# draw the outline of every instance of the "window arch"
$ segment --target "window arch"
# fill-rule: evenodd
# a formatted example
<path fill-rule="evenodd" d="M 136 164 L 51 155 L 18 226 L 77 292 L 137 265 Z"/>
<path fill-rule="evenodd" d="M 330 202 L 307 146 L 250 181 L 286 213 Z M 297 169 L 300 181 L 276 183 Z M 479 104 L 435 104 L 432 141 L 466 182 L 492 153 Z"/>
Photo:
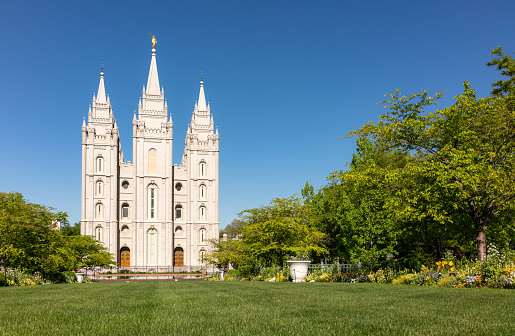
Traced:
<path fill-rule="evenodd" d="M 181 219 L 182 217 L 182 205 L 178 204 L 180 205 L 176 205 L 175 210 L 175 218 L 177 219 Z"/>
<path fill-rule="evenodd" d="M 121 217 L 124 218 L 129 218 L 129 205 L 127 203 L 123 203 L 125 204 L 122 204 L 121 211 Z"/>
<path fill-rule="evenodd" d="M 206 177 L 207 173 L 207 166 L 205 161 L 201 161 L 199 165 L 199 176 L 202 177 Z"/>
<path fill-rule="evenodd" d="M 201 228 L 199 231 L 199 243 L 201 243 L 201 244 L 205 242 L 206 242 L 207 238 L 207 230 L 205 228 Z"/>
<path fill-rule="evenodd" d="M 157 235 L 157 230 L 153 228 L 151 228 L 147 233 L 147 264 L 150 265 L 156 265 L 157 263 L 157 250 L 158 238 L 157 240 L 158 233 Z"/>
<path fill-rule="evenodd" d="M 155 148 L 151 148 L 148 153 L 148 174 L 157 174 L 157 151 Z"/>
<path fill-rule="evenodd" d="M 199 260 L 202 265 L 204 263 L 206 251 L 203 249 L 202 248 L 199 252 Z"/>
<path fill-rule="evenodd" d="M 123 225 L 121 229 L 121 234 L 124 235 L 128 235 L 130 232 L 130 230 L 128 226 L 127 225 Z"/>
<path fill-rule="evenodd" d="M 102 242 L 103 240 L 103 228 L 101 226 L 97 226 L 95 229 L 95 239 L 98 241 Z"/>
<path fill-rule="evenodd" d="M 147 203 L 148 209 L 148 219 L 156 219 L 157 217 L 157 200 L 158 192 L 157 185 L 153 184 L 150 184 L 147 189 L 147 196 L 148 202 Z"/>
<path fill-rule="evenodd" d="M 201 184 L 199 188 L 199 198 L 202 200 L 206 200 L 207 198 L 207 188 L 205 184 Z"/>
<path fill-rule="evenodd" d="M 98 156 L 97 156 L 95 164 L 96 166 L 96 172 L 98 172 L 99 173 L 104 171 L 104 158 L 100 155 Z"/>
<path fill-rule="evenodd" d="M 95 206 L 95 218 L 98 219 L 102 219 L 103 217 L 104 208 L 103 210 L 103 204 L 99 202 Z"/>
<path fill-rule="evenodd" d="M 207 215 L 207 211 L 206 207 L 202 205 L 202 206 L 199 207 L 199 220 L 202 221 L 206 221 Z"/>
<path fill-rule="evenodd" d="M 182 188 L 182 184 L 179 182 L 180 183 L 176 183 L 175 188 L 178 192 L 180 192 Z"/>
<path fill-rule="evenodd" d="M 104 185 L 102 180 L 97 180 L 97 181 L 95 185 L 95 192 L 96 196 L 103 196 L 104 192 Z"/>
<path fill-rule="evenodd" d="M 182 227 L 181 226 L 177 226 L 175 229 L 175 235 L 182 235 L 183 231 Z"/>

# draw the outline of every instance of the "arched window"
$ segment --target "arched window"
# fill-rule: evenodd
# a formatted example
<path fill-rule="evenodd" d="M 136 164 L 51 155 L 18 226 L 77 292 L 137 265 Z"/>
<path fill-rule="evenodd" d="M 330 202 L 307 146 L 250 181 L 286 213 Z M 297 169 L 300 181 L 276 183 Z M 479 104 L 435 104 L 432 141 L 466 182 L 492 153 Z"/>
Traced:
<path fill-rule="evenodd" d="M 150 265 L 156 265 L 157 263 L 157 230 L 152 228 L 147 233 L 148 242 L 147 249 L 147 264 Z"/>
<path fill-rule="evenodd" d="M 121 230 L 121 234 L 125 236 L 128 235 L 129 235 L 130 231 L 129 227 L 127 225 L 123 225 L 125 226 L 122 226 Z"/>
<path fill-rule="evenodd" d="M 153 148 L 149 150 L 148 155 L 148 174 L 157 174 L 157 150 Z"/>
<path fill-rule="evenodd" d="M 175 210 L 175 218 L 177 219 L 181 219 L 182 217 L 182 205 L 176 205 Z"/>
<path fill-rule="evenodd" d="M 156 219 L 157 217 L 157 198 L 158 190 L 156 184 L 152 184 L 148 186 L 147 194 L 148 202 L 148 218 L 151 219 Z"/>
<path fill-rule="evenodd" d="M 95 239 L 98 241 L 102 242 L 103 240 L 103 228 L 101 226 L 97 226 L 95 229 Z"/>
<path fill-rule="evenodd" d="M 199 243 L 204 243 L 207 239 L 207 232 L 205 228 L 201 228 L 199 231 Z"/>
<path fill-rule="evenodd" d="M 103 196 L 104 189 L 103 182 L 100 180 L 99 180 L 96 182 L 95 189 L 96 196 L 100 196 L 99 197 Z"/>
<path fill-rule="evenodd" d="M 180 192 L 182 188 L 182 184 L 180 183 L 176 183 L 175 187 L 178 192 Z"/>
<path fill-rule="evenodd" d="M 122 218 L 128 218 L 129 216 L 129 205 L 127 203 L 123 203 L 125 204 L 122 204 L 121 212 Z"/>
<path fill-rule="evenodd" d="M 96 159 L 96 172 L 100 172 L 99 173 L 104 171 L 104 158 L 102 156 L 98 156 Z"/>
<path fill-rule="evenodd" d="M 127 190 L 129 186 L 129 182 L 127 181 L 123 181 L 122 184 L 122 188 L 126 190 Z"/>
<path fill-rule="evenodd" d="M 202 250 L 199 251 L 199 260 L 202 265 L 204 263 L 206 251 L 202 249 Z"/>
<path fill-rule="evenodd" d="M 201 221 L 205 221 L 207 217 L 207 211 L 205 206 L 200 206 L 199 211 L 199 220 Z"/>
<path fill-rule="evenodd" d="M 182 235 L 183 231 L 182 227 L 181 226 L 177 226 L 175 229 L 175 235 L 179 235 L 178 236 Z"/>
<path fill-rule="evenodd" d="M 95 218 L 98 219 L 102 219 L 103 217 L 103 204 L 101 203 L 97 203 L 95 206 Z"/>
<path fill-rule="evenodd" d="M 201 161 L 199 165 L 199 176 L 201 177 L 205 177 L 207 174 L 207 166 L 205 162 L 206 161 Z"/>
<path fill-rule="evenodd" d="M 203 184 L 201 184 L 199 188 L 199 195 L 201 200 L 206 200 L 207 198 L 207 187 Z"/>

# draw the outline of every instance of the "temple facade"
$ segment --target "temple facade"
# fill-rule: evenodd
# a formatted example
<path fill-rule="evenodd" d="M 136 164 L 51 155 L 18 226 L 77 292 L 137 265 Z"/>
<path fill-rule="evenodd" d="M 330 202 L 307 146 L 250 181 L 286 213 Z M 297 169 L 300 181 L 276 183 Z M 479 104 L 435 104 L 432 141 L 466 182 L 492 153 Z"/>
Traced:
<path fill-rule="evenodd" d="M 205 267 L 204 254 L 211 252 L 211 246 L 207 239 L 218 238 L 219 228 L 218 212 L 219 140 L 218 129 L 215 130 L 209 104 L 205 98 L 203 82 L 201 77 L 199 97 L 195 105 L 187 131 L 182 159 L 179 165 L 172 163 L 173 143 L 173 124 L 164 95 L 164 90 L 159 83 L 154 39 L 153 44 L 149 74 L 132 121 L 133 131 L 133 161 L 126 161 L 123 156 L 118 128 L 109 97 L 106 93 L 103 69 L 100 74 L 100 81 L 97 94 L 94 98 L 82 126 L 82 181 L 81 234 L 94 236 L 115 256 L 120 266 L 143 267 L 147 270 L 173 267 L 198 268 Z"/>

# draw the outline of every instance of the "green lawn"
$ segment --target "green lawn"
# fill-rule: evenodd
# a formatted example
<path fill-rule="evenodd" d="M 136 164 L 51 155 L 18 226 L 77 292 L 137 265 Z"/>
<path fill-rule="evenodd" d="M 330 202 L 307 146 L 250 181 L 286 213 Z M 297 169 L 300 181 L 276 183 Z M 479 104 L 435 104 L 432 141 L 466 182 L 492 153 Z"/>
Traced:
<path fill-rule="evenodd" d="M 44 285 L 24 287 L 0 287 L 0 335 L 166 335 L 183 334 L 206 335 L 349 335 L 356 334 L 409 335 L 515 335 L 515 290 L 458 289 L 372 284 L 318 283 L 213 282 L 202 281 L 150 282 L 132 282 Z"/>

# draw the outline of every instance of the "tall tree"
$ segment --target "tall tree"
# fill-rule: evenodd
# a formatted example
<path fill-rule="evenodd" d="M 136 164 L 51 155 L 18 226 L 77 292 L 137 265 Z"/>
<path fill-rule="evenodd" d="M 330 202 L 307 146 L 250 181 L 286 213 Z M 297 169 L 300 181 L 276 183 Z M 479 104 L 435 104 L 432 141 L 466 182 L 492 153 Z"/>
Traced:
<path fill-rule="evenodd" d="M 515 196 L 515 115 L 508 109 L 505 97 L 476 98 L 475 91 L 471 89 L 469 83 L 465 81 L 463 94 L 456 97 L 456 103 L 450 107 L 432 112 L 423 111 L 426 107 L 433 104 L 442 95 L 429 96 L 424 92 L 407 97 L 401 95 L 400 91 L 390 94 L 391 100 L 383 102 L 388 111 L 381 116 L 377 124 L 369 123 L 347 135 L 364 135 L 391 148 L 402 150 L 410 155 L 410 159 L 403 171 L 401 179 L 408 186 L 402 189 L 401 196 L 408 203 L 403 212 L 415 220 L 422 221 L 427 218 L 443 224 L 460 225 L 465 231 L 472 229 L 475 233 L 478 260 L 483 260 L 486 256 L 486 229 L 489 224 L 493 226 L 500 222 L 495 219 L 505 211 Z"/>

